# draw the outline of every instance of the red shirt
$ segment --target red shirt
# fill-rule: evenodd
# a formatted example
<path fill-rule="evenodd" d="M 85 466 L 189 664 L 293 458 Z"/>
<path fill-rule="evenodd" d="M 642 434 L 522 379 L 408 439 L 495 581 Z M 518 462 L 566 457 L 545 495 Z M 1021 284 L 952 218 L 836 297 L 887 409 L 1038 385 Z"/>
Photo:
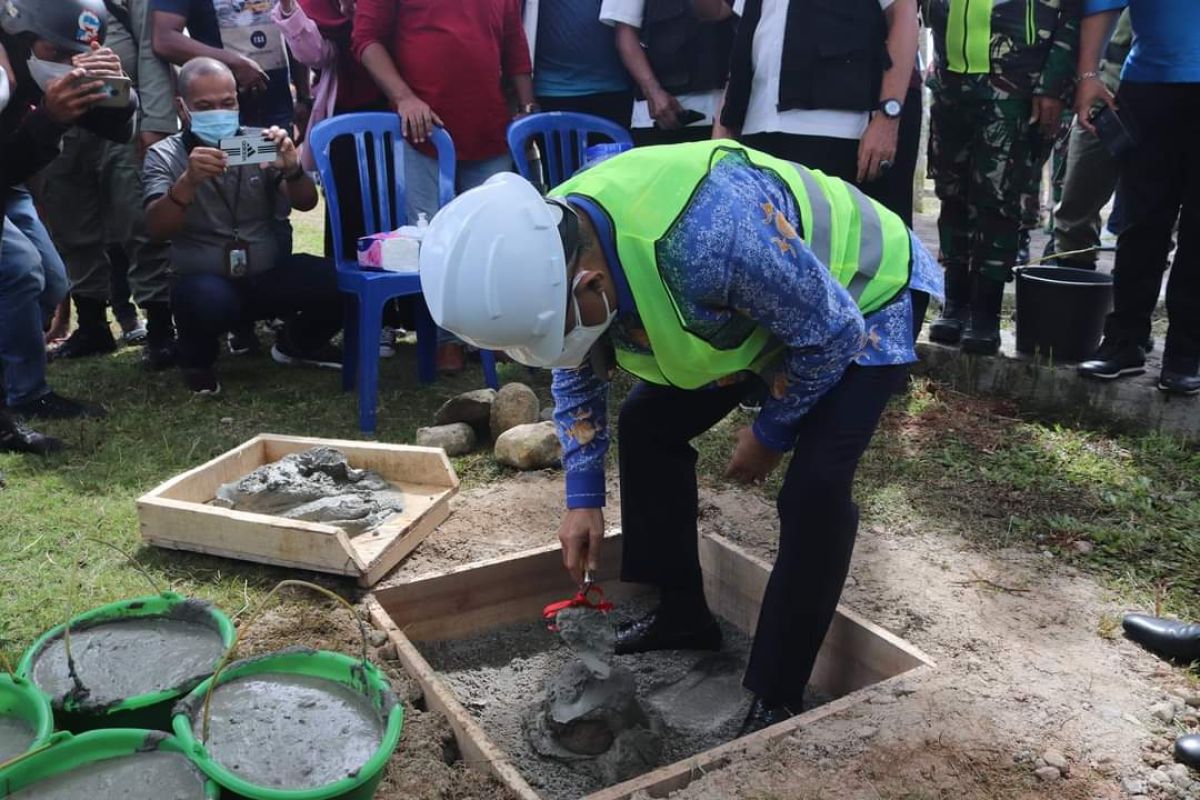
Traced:
<path fill-rule="evenodd" d="M 502 78 L 531 74 L 532 67 L 521 17 L 521 0 L 357 0 L 352 40 L 354 55 L 360 59 L 365 48 L 376 41 L 387 48 L 403 81 L 440 117 L 453 140 L 458 160 L 476 160 L 495 157 L 508 151 L 505 133 L 511 116 L 501 87 Z"/>

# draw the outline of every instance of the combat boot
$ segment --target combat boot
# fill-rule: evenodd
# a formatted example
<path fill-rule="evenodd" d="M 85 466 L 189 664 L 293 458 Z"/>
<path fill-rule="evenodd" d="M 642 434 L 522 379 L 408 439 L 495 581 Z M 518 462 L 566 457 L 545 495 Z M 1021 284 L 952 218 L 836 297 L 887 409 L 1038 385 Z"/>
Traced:
<path fill-rule="evenodd" d="M 972 276 L 968 268 L 964 265 L 946 266 L 945 273 L 945 302 L 940 316 L 931 323 L 929 330 L 929 339 L 933 342 L 950 345 L 958 344 L 965 326 L 970 317 L 970 308 Z"/>
<path fill-rule="evenodd" d="M 1000 316 L 1005 283 L 982 275 L 977 275 L 974 282 L 970 310 L 970 319 L 962 335 L 961 346 L 963 352 L 980 355 L 993 355 L 998 352 L 1000 344 Z"/>
<path fill-rule="evenodd" d="M 74 359 L 111 353 L 116 350 L 116 342 L 108 326 L 106 315 L 106 305 L 104 301 L 90 298 L 75 297 L 74 302 L 77 314 L 78 327 L 69 337 L 49 353 L 50 359 Z"/>

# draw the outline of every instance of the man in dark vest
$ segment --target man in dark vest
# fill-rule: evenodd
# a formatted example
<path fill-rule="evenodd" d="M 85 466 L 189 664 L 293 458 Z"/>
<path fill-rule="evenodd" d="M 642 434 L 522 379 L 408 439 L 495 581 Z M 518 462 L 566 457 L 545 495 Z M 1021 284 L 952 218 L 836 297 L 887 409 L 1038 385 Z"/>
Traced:
<path fill-rule="evenodd" d="M 617 51 L 638 88 L 631 127 L 636 145 L 665 144 L 709 139 L 725 81 L 734 34 L 734 24 L 730 4 L 724 0 L 603 0 L 600 13 L 601 22 L 615 26 Z"/>
<path fill-rule="evenodd" d="M 847 574 L 859 516 L 851 495 L 853 475 L 885 406 L 913 363 L 912 300 L 917 293 L 941 294 L 938 267 L 898 217 L 848 183 L 725 140 L 633 149 L 581 172 L 544 198 L 524 179 L 505 173 L 450 203 L 435 217 L 423 242 L 420 267 L 424 294 L 437 324 L 482 347 L 503 350 L 520 363 L 554 369 L 555 418 L 563 447 L 568 508 L 559 531 L 565 564 L 577 581 L 596 564 L 604 530 L 605 460 L 610 434 L 607 399 L 612 362 L 641 379 L 622 406 L 619 419 L 624 581 L 655 585 L 662 593 L 656 611 L 617 631 L 618 654 L 664 649 L 719 650 L 722 636 L 705 603 L 698 557 L 696 451 L 688 444 L 765 386 L 765 399 L 753 425 L 740 429 L 726 476 L 743 483 L 760 483 L 793 451 L 779 497 L 780 549 L 761 611 L 745 684 L 757 696 L 742 730 L 748 733 L 801 711 L 803 695 Z"/>

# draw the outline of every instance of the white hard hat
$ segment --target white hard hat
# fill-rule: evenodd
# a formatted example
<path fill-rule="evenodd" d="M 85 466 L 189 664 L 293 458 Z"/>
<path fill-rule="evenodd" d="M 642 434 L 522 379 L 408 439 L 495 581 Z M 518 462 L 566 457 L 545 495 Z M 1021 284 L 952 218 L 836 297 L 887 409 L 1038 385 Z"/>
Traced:
<path fill-rule="evenodd" d="M 500 173 L 451 201 L 434 216 L 422 240 L 419 263 L 422 290 L 434 321 L 440 326 L 479 348 L 505 351 L 518 362 L 531 366 L 546 366 L 562 353 L 567 307 L 567 255 L 560 225 L 566 221 L 573 223 L 571 231 L 578 236 L 573 212 L 559 201 L 546 200 L 529 182 L 514 173 Z"/>

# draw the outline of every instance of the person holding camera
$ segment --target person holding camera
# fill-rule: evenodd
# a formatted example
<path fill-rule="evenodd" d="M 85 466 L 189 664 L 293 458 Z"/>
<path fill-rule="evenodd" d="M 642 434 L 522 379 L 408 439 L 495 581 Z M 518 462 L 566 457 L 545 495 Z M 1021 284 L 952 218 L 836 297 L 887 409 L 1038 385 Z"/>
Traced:
<path fill-rule="evenodd" d="M 1087 378 L 1112 379 L 1145 372 L 1145 350 L 1171 244 L 1172 232 L 1178 219 L 1178 242 L 1166 296 L 1169 325 L 1158 388 L 1170 394 L 1200 395 L 1200 160 L 1195 149 L 1200 137 L 1200 5 L 1191 0 L 1086 0 L 1079 53 L 1075 108 L 1081 126 L 1094 133 L 1101 118 L 1093 114 L 1097 105 L 1109 112 L 1107 128 L 1123 127 L 1134 142 L 1119 164 L 1120 188 L 1125 216 L 1118 240 L 1114 274 L 1114 309 L 1106 321 L 1104 338 L 1094 358 L 1081 364 L 1078 371 Z M 1099 78 L 1101 53 L 1124 7 L 1128 7 L 1135 39 L 1115 98 Z"/>
<path fill-rule="evenodd" d="M 288 217 L 292 209 L 306 211 L 315 208 L 319 200 L 316 186 L 301 164 L 295 143 L 281 128 L 247 130 L 240 125 L 237 79 L 229 68 L 215 59 L 199 58 L 188 62 L 179 74 L 177 106 L 185 130 L 152 146 L 145 159 L 144 176 L 147 230 L 152 240 L 171 241 L 172 305 L 178 332 L 177 359 L 187 387 L 197 394 L 213 395 L 221 392 L 215 369 L 221 335 L 257 320 L 280 318 L 286 321 L 271 352 L 276 362 L 340 368 L 340 356 L 328 343 L 341 326 L 342 312 L 333 265 L 323 258 L 292 252 L 292 230 Z M 273 162 L 247 163 L 242 156 L 257 145 L 275 149 Z M 249 137 L 248 143 L 228 143 L 232 137 Z"/>

